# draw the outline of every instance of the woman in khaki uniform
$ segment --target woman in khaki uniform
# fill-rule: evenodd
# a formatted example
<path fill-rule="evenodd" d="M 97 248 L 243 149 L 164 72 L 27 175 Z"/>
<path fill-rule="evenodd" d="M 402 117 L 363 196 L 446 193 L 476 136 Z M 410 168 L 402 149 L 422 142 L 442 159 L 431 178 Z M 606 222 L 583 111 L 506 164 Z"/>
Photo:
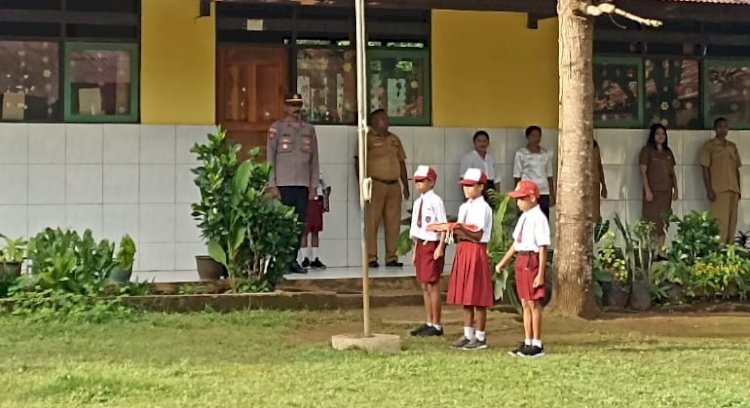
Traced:
<path fill-rule="evenodd" d="M 602 163 L 600 148 L 597 141 L 593 139 L 592 162 L 592 178 L 594 190 L 592 197 L 593 202 L 592 209 L 592 213 L 594 222 L 598 222 L 601 218 L 601 198 L 606 199 L 608 194 Z"/>
<path fill-rule="evenodd" d="M 672 201 L 677 199 L 678 193 L 675 171 L 675 158 L 668 144 L 667 128 L 660 124 L 655 124 L 651 126 L 647 144 L 641 151 L 639 161 L 641 178 L 644 192 L 642 210 L 644 219 L 654 223 L 656 227 L 656 233 L 658 237 L 660 248 L 664 247 L 666 239 L 665 226 L 665 218 L 672 212 Z"/>

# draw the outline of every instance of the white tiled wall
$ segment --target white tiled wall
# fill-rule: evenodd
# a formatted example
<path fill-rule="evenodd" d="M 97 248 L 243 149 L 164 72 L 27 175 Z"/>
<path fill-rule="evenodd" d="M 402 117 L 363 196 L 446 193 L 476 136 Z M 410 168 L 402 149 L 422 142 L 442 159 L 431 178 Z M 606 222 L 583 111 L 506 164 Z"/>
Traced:
<path fill-rule="evenodd" d="M 203 140 L 212 127 L 196 126 L 86 125 L 48 125 L 0 124 L 0 177 L 3 181 L 0 193 L 0 232 L 10 236 L 30 236 L 49 226 L 91 228 L 97 237 L 118 239 L 127 232 L 138 244 L 136 271 L 194 270 L 194 256 L 206 252 L 190 212 L 190 204 L 200 197 L 190 171 L 196 162 L 189 149 L 195 143 Z M 331 212 L 325 215 L 320 254 L 330 267 L 360 265 L 360 213 L 353 159 L 357 145 L 355 129 L 350 127 L 318 126 L 321 168 L 332 188 Z M 460 157 L 472 148 L 471 137 L 476 129 L 395 127 L 391 130 L 400 136 L 408 157 L 407 166 L 410 172 L 419 164 L 435 165 L 439 175 L 436 191 L 444 198 L 448 212 L 455 215 L 463 199 L 458 182 Z M 646 132 L 639 130 L 597 130 L 611 199 L 602 202 L 602 213 L 607 218 L 617 213 L 633 221 L 640 216 L 641 190 L 637 167 L 637 155 L 646 138 Z M 697 156 L 701 145 L 712 136 L 709 131 L 671 131 L 670 142 L 678 162 L 677 173 L 681 189 L 681 200 L 673 205 L 678 214 L 707 208 Z M 512 183 L 512 163 L 515 151 L 526 143 L 522 129 L 487 129 L 491 139 L 490 151 L 497 162 L 497 171 L 504 189 Z M 733 131 L 730 135 L 750 165 L 750 132 Z M 543 133 L 543 146 L 556 152 L 557 130 L 547 129 Z M 744 215 L 750 211 L 750 200 L 742 200 L 740 207 L 740 229 L 747 229 L 749 220 Z M 750 170 L 750 166 L 742 168 L 744 190 L 750 189 Z M 412 206 L 413 190 L 412 199 L 403 203 L 403 213 Z M 381 227 L 380 254 L 384 252 Z"/>
<path fill-rule="evenodd" d="M 190 171 L 196 162 L 189 150 L 194 143 L 205 140 L 205 135 L 214 127 L 196 126 L 174 126 L 39 124 L 0 124 L 0 177 L 3 181 L 0 191 L 0 232 L 10 236 L 32 236 L 46 227 L 70 227 L 82 231 L 89 227 L 97 237 L 118 240 L 127 232 L 136 240 L 138 250 L 135 267 L 138 271 L 195 270 L 194 255 L 206 253 L 190 213 L 190 205 L 199 195 Z"/>

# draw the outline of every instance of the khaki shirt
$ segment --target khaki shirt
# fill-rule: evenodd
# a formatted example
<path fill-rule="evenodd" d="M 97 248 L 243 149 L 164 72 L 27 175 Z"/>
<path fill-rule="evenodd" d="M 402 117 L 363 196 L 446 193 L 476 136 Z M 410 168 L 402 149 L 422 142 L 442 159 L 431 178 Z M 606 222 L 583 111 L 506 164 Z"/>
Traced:
<path fill-rule="evenodd" d="M 736 145 L 732 142 L 725 139 L 723 141 L 717 138 L 713 139 L 705 143 L 702 148 L 700 158 L 701 166 L 709 169 L 711 185 L 715 193 L 728 192 L 728 191 L 740 193 L 740 188 L 738 176 L 738 169 L 742 166 L 739 154 Z"/>
<path fill-rule="evenodd" d="M 406 161 L 406 155 L 400 139 L 391 132 L 384 136 L 375 134 L 371 130 L 367 135 L 367 176 L 379 181 L 390 182 L 398 181 L 401 176 L 401 163 Z"/>
<path fill-rule="evenodd" d="M 272 167 L 269 183 L 270 187 L 299 186 L 318 189 L 320 172 L 317 137 L 313 126 L 307 122 L 295 123 L 286 118 L 275 122 L 269 127 L 267 146 L 267 161 Z"/>
<path fill-rule="evenodd" d="M 639 165 L 646 166 L 646 175 L 651 191 L 664 192 L 671 192 L 675 186 L 676 179 L 675 172 L 675 160 L 671 150 L 664 150 L 660 151 L 650 146 L 645 146 L 641 151 L 639 159 Z"/>

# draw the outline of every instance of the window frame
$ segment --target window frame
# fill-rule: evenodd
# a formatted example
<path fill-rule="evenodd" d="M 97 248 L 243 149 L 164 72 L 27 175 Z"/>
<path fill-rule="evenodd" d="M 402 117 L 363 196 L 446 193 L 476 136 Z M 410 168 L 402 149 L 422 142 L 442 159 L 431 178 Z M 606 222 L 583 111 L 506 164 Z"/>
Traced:
<path fill-rule="evenodd" d="M 68 123 L 135 123 L 139 122 L 140 82 L 140 48 L 137 43 L 93 42 L 84 42 L 64 41 L 63 70 L 63 122 Z M 130 113 L 123 115 L 118 114 L 112 115 L 90 115 L 74 114 L 72 108 L 72 91 L 71 84 L 72 70 L 70 66 L 71 56 L 74 51 L 97 51 L 127 51 L 130 55 L 130 99 L 129 103 Z"/>

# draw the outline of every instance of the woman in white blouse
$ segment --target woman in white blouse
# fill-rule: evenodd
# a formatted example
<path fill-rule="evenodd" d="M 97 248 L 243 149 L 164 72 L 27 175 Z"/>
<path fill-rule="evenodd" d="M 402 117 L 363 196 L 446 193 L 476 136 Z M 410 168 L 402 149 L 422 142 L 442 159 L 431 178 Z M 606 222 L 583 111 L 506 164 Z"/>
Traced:
<path fill-rule="evenodd" d="M 553 171 L 552 154 L 545 149 L 541 147 L 542 132 L 540 127 L 536 126 L 529 126 L 525 132 L 527 140 L 527 145 L 516 152 L 514 163 L 513 175 L 516 185 L 521 180 L 531 180 L 538 186 L 541 194 L 539 205 L 549 220 L 549 213 L 550 207 L 555 207 L 555 187 L 553 175 Z"/>
<path fill-rule="evenodd" d="M 473 139 L 474 149 L 465 155 L 461 161 L 460 174 L 465 174 L 469 168 L 476 168 L 482 170 L 487 176 L 487 183 L 485 186 L 485 191 L 490 188 L 499 191 L 500 187 L 500 179 L 496 178 L 495 167 L 495 161 L 488 153 L 488 147 L 490 143 L 488 133 L 483 130 L 479 130 L 474 134 Z"/>

